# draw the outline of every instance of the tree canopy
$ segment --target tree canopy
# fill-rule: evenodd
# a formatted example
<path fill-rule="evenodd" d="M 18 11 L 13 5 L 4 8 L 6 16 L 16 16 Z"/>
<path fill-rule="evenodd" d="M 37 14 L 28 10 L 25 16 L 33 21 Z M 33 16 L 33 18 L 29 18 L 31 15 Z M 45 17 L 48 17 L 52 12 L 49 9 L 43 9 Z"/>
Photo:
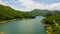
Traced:
<path fill-rule="evenodd" d="M 42 23 L 44 23 L 44 24 L 49 24 L 52 27 L 52 34 L 60 34 L 60 28 L 59 28 L 60 27 L 60 13 L 59 14 L 55 14 L 51 16 L 49 16 L 45 18 L 42 20 Z M 56 24 L 58 24 L 56 25 Z M 57 26 L 58 25 L 58 26 Z"/>
<path fill-rule="evenodd" d="M 35 18 L 35 15 L 31 13 L 27 12 L 19 11 L 15 10 L 8 6 L 6 6 L 0 5 L 0 21 L 5 20 L 15 19 L 20 18 L 18 19 L 27 18 Z"/>

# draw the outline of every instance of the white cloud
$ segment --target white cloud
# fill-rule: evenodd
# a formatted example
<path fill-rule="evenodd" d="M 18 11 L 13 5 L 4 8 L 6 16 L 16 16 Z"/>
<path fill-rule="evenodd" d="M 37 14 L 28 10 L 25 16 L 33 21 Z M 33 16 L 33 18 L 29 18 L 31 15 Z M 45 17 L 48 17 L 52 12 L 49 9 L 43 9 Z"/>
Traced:
<path fill-rule="evenodd" d="M 36 3 L 31 0 L 19 0 L 22 4 L 23 6 L 27 6 L 22 10 L 31 10 L 37 8 L 35 9 L 44 8 L 44 6 L 43 8 L 44 4 L 39 3 L 41 4 Z"/>
<path fill-rule="evenodd" d="M 35 9 L 43 9 L 54 10 L 60 10 L 60 3 L 56 3 L 48 5 L 49 4 L 39 3 L 35 3 L 34 1 L 30 0 L 20 0 L 15 2 L 19 2 L 23 4 L 22 5 L 26 7 L 22 8 L 15 8 L 14 6 L 8 5 L 11 7 L 17 10 L 29 11 Z M 0 0 L 0 4 L 6 5 L 8 4 L 6 4 L 1 1 Z M 14 1 L 16 0 L 12 0 Z"/>
<path fill-rule="evenodd" d="M 43 9 L 54 10 L 60 10 L 60 3 L 56 3 L 49 5 L 47 5 L 43 3 L 35 3 L 34 1 L 30 0 L 19 0 L 22 4 L 23 6 L 27 6 L 23 9 L 21 10 L 25 10 L 28 11 L 26 10 L 38 9 Z"/>
<path fill-rule="evenodd" d="M 46 6 L 46 9 L 53 10 L 60 10 L 60 3 L 56 3 Z"/>
<path fill-rule="evenodd" d="M 8 5 L 4 3 L 0 0 L 0 5 Z"/>
<path fill-rule="evenodd" d="M 12 8 L 18 10 L 18 8 L 15 8 L 14 6 L 7 4 L 5 4 L 10 2 L 7 1 L 2 2 L 4 1 L 0 0 L 0 5 L 10 6 Z M 19 2 L 14 0 L 11 1 L 11 0 L 10 1 L 11 3 L 12 1 L 17 2 L 15 3 Z M 3 3 L 5 2 L 6 2 L 7 3 Z M 21 9 L 19 9 L 19 10 L 20 10 Z"/>

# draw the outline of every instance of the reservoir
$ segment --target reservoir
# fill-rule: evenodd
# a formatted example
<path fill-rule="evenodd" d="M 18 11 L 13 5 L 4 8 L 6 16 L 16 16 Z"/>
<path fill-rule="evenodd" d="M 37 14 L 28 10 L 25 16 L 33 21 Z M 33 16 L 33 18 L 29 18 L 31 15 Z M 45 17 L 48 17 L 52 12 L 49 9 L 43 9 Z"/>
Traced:
<path fill-rule="evenodd" d="M 36 18 L 32 19 L 30 19 L 18 20 L 14 22 L 10 22 L 2 24 L 0 24 L 0 32 L 4 32 L 4 34 L 46 34 L 46 30 L 44 26 L 41 22 L 41 20 L 45 17 L 41 16 L 37 16 Z"/>

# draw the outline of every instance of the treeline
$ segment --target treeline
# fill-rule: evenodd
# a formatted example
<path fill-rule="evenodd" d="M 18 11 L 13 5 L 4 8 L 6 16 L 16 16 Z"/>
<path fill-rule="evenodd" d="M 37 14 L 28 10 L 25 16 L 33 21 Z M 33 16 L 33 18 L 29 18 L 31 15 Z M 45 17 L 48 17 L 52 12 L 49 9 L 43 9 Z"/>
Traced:
<path fill-rule="evenodd" d="M 49 24 L 52 28 L 52 34 L 60 34 L 60 27 L 59 29 L 60 25 L 60 14 L 55 14 L 51 16 L 49 16 L 47 17 L 42 20 L 42 23 L 47 24 Z M 56 23 L 57 23 L 57 24 L 56 25 Z"/>
<path fill-rule="evenodd" d="M 15 19 L 19 19 L 28 18 L 34 18 L 37 17 L 33 14 L 29 12 L 18 11 L 11 8 L 12 7 L 0 5 L 0 21 L 5 20 Z"/>
<path fill-rule="evenodd" d="M 30 12 L 34 14 L 37 16 L 46 16 L 44 17 L 50 16 L 57 13 L 60 13 L 60 11 L 56 10 L 45 10 L 35 9 Z"/>
<path fill-rule="evenodd" d="M 60 20 L 60 14 L 53 14 L 55 15 L 49 16 L 47 17 L 42 20 L 42 22 L 48 24 L 53 25 L 55 23 L 53 21 L 55 20 L 60 26 L 60 22 L 59 24 Z"/>

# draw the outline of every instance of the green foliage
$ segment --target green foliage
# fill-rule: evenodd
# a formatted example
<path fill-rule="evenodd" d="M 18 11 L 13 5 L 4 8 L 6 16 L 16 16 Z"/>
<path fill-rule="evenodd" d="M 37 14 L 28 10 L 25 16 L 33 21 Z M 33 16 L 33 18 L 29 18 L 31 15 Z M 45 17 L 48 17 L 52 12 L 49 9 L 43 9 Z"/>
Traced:
<path fill-rule="evenodd" d="M 53 21 L 54 20 L 58 23 L 60 23 L 60 14 L 55 14 L 51 16 L 49 16 L 47 17 L 42 20 L 43 23 L 52 24 L 50 25 L 54 24 Z"/>
<path fill-rule="evenodd" d="M 49 16 L 47 17 L 42 20 L 42 23 L 51 25 L 52 27 L 52 34 L 60 34 L 60 27 L 59 29 L 53 21 L 54 19 L 59 26 L 60 26 L 60 14 L 53 14 L 55 15 Z"/>
<path fill-rule="evenodd" d="M 31 13 L 27 12 L 19 11 L 15 10 L 8 6 L 6 6 L 0 5 L 0 21 L 5 20 L 15 19 L 19 19 L 28 18 L 35 18 L 35 15 Z"/>
<path fill-rule="evenodd" d="M 52 34 L 60 34 L 60 28 L 59 28 L 54 24 L 52 27 Z"/>
<path fill-rule="evenodd" d="M 54 10 L 56 11 L 46 10 L 35 9 L 30 12 L 34 14 L 37 16 L 41 16 L 39 15 L 44 16 L 50 16 L 57 13 L 60 13 L 60 11 Z"/>

